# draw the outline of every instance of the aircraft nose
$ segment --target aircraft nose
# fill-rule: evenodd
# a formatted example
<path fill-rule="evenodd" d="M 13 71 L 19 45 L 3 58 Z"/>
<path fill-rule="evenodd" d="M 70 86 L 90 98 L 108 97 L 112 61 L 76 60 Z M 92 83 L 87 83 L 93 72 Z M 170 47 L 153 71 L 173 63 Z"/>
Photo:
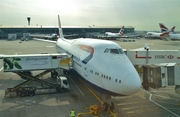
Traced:
<path fill-rule="evenodd" d="M 130 95 L 134 94 L 140 90 L 141 86 L 141 81 L 138 75 L 136 74 L 130 74 L 126 76 L 123 82 L 123 89 L 124 93 L 123 91 L 124 95 Z"/>

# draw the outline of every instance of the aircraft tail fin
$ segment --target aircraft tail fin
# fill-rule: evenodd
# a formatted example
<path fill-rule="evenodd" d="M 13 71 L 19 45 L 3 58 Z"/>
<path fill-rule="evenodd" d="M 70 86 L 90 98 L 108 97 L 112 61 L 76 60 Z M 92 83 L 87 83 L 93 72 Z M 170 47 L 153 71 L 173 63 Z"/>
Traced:
<path fill-rule="evenodd" d="M 175 26 L 171 28 L 170 31 L 170 32 L 174 33 L 175 27 Z"/>
<path fill-rule="evenodd" d="M 119 32 L 120 35 L 124 35 L 123 31 L 124 33 L 124 27 L 123 25 Z"/>
<path fill-rule="evenodd" d="M 60 39 L 64 38 L 63 31 L 61 27 L 60 16 L 58 14 L 58 19 L 59 31 L 59 37 Z"/>
<path fill-rule="evenodd" d="M 169 30 L 163 23 L 159 23 L 160 28 L 162 33 L 165 32 L 167 32 Z"/>

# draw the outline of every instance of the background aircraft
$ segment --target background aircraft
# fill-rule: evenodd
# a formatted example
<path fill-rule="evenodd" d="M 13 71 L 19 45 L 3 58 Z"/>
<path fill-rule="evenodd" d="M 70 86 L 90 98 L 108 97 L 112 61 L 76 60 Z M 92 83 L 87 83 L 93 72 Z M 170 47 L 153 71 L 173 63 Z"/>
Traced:
<path fill-rule="evenodd" d="M 106 39 L 115 39 L 119 38 L 123 35 L 124 27 L 123 25 L 122 27 L 118 33 L 106 32 L 105 31 L 105 35 L 101 36 L 99 36 L 99 38 Z"/>
<path fill-rule="evenodd" d="M 56 34 L 50 34 L 52 35 L 44 34 L 30 34 L 29 36 L 33 38 L 37 38 L 51 40 L 57 40 L 58 39 L 58 35 Z"/>
<path fill-rule="evenodd" d="M 174 40 L 180 40 L 180 34 L 179 34 L 168 33 L 164 35 L 161 35 L 164 39 L 169 40 L 169 39 Z"/>
<path fill-rule="evenodd" d="M 169 30 L 163 23 L 159 23 L 159 24 L 161 31 L 160 33 L 156 32 L 147 32 L 146 36 L 144 37 L 146 38 L 150 38 L 155 39 L 156 38 L 160 39 L 163 37 L 161 36 L 164 32 L 168 32 Z M 175 26 L 171 28 L 170 33 L 174 33 L 175 27 Z"/>

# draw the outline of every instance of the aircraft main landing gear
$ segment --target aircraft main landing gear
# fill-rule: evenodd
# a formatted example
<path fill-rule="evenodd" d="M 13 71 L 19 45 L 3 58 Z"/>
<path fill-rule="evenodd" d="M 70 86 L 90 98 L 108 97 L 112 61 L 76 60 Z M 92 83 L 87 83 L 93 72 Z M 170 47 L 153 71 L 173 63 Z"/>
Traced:
<path fill-rule="evenodd" d="M 109 109 L 109 111 L 113 111 L 115 107 L 114 108 L 114 104 L 115 103 L 111 102 L 109 104 L 106 102 L 104 102 L 103 105 L 103 109 L 106 113 Z"/>

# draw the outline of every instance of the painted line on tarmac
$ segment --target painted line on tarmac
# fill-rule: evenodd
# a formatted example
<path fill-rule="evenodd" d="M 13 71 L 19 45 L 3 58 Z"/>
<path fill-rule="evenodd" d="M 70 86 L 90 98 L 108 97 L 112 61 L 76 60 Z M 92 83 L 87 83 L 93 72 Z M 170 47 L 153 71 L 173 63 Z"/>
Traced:
<path fill-rule="evenodd" d="M 15 55 L 21 54 L 23 52 L 16 52 Z"/>
<path fill-rule="evenodd" d="M 175 113 L 171 111 L 165 107 L 152 100 L 152 98 L 151 98 L 153 94 L 152 94 L 149 92 L 141 88 L 142 90 L 149 94 L 150 94 L 149 100 L 158 106 L 169 112 L 177 117 L 178 117 L 180 116 Z"/>
<path fill-rule="evenodd" d="M 86 87 L 95 97 L 102 105 L 103 103 L 103 101 L 99 98 L 98 97 L 91 89 L 89 86 L 87 86 L 79 77 L 79 79 Z"/>
<path fill-rule="evenodd" d="M 80 89 L 72 79 L 70 76 L 69 76 L 71 80 L 76 87 L 82 95 L 83 97 L 84 95 L 83 93 Z"/>
<path fill-rule="evenodd" d="M 155 96 L 164 98 L 171 99 L 170 97 L 160 95 L 154 94 L 153 95 Z"/>
<path fill-rule="evenodd" d="M 1 72 L 3 70 L 3 66 L 0 70 Z"/>

